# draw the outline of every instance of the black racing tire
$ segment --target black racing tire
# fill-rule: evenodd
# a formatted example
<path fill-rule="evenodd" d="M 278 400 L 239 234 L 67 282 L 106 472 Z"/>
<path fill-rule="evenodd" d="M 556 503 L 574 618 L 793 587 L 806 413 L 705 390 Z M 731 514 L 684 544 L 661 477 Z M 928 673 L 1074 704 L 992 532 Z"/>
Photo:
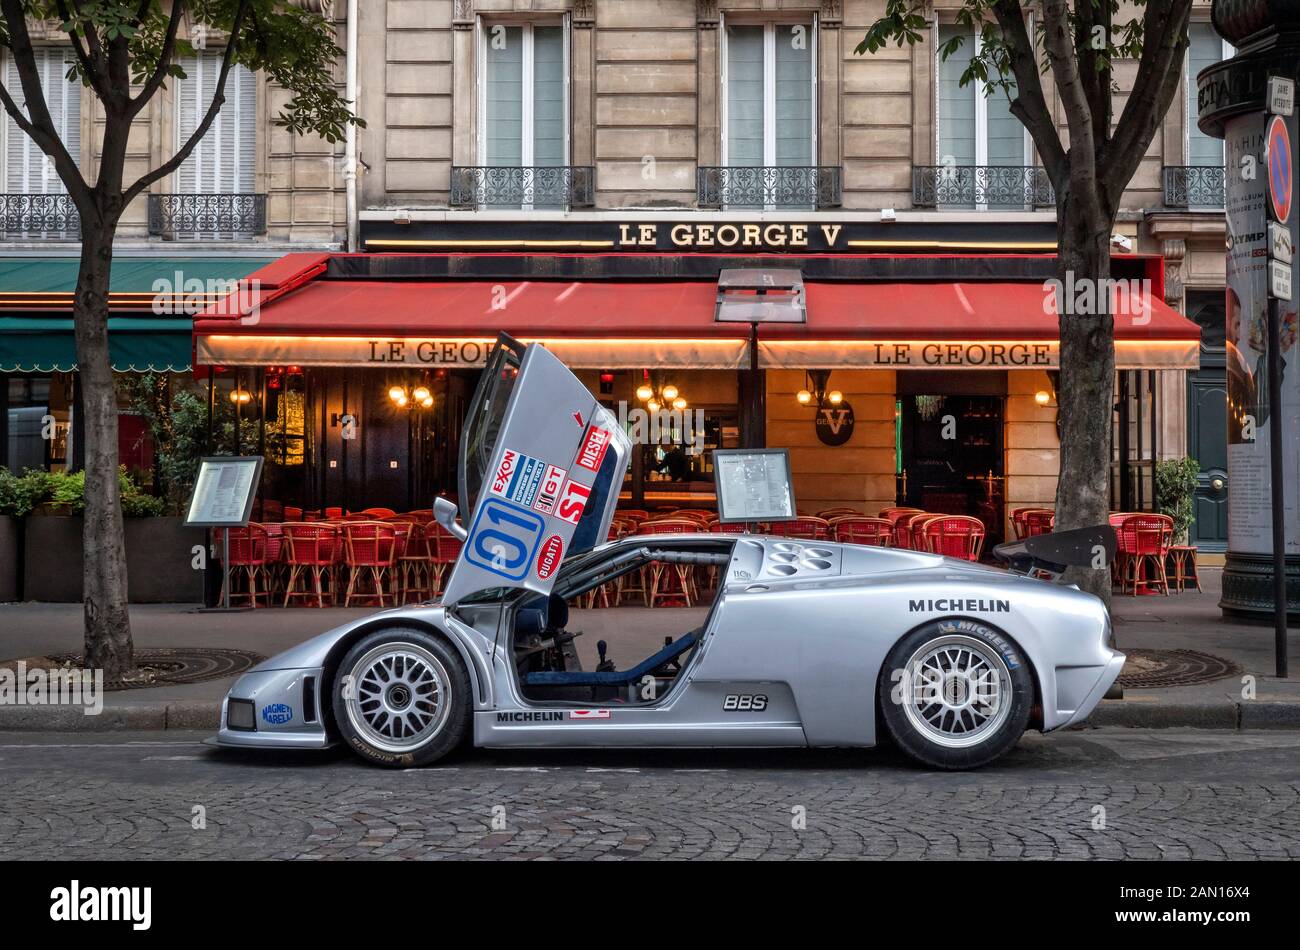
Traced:
<path fill-rule="evenodd" d="M 978 768 L 1000 757 L 1016 745 L 1027 726 L 1035 696 L 1034 679 L 1027 659 L 1013 639 L 990 625 L 968 618 L 951 618 L 929 622 L 906 635 L 891 649 L 879 678 L 878 704 L 886 736 L 914 762 L 931 769 L 958 770 Z"/>
<path fill-rule="evenodd" d="M 418 767 L 436 762 L 469 740 L 472 721 L 472 687 L 466 666 L 456 648 L 444 638 L 413 628 L 384 628 L 365 635 L 350 647 L 340 663 L 331 688 L 333 715 L 340 735 L 349 748 L 367 762 L 391 768 Z"/>

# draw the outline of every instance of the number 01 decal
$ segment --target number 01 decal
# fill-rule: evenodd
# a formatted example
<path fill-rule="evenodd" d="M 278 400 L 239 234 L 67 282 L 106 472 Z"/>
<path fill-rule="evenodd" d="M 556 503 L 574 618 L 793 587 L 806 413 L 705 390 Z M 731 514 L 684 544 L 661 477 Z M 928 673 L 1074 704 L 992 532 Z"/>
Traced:
<path fill-rule="evenodd" d="M 490 497 L 483 504 L 471 530 L 466 546 L 465 555 L 467 561 L 498 576 L 517 581 L 527 576 L 544 529 L 544 519 L 530 511 Z"/>

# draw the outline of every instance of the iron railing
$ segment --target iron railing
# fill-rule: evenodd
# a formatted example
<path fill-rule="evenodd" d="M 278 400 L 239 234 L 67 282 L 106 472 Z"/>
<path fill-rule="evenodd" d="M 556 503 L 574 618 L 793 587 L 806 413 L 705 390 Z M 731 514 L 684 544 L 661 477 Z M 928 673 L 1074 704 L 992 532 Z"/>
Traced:
<path fill-rule="evenodd" d="M 840 206 L 842 198 L 842 176 L 840 166 L 700 166 L 697 170 L 697 203 L 702 208 L 791 208 L 820 209 Z"/>
<path fill-rule="evenodd" d="M 148 228 L 150 235 L 181 239 L 201 238 L 232 239 L 265 234 L 267 230 L 267 195 L 259 193 L 198 193 L 194 194 L 148 194 Z"/>
<path fill-rule="evenodd" d="M 80 216 L 75 204 L 68 194 L 7 193 L 0 195 L 0 233 L 9 238 L 61 239 L 78 240 L 80 235 Z"/>
<path fill-rule="evenodd" d="M 1034 166 L 940 165 L 940 166 L 913 166 L 913 206 L 917 208 L 956 208 L 1006 210 L 1030 210 L 1055 206 L 1054 190 L 1045 169 Z"/>
<path fill-rule="evenodd" d="M 1224 197 L 1225 169 L 1221 166 L 1165 166 L 1163 170 L 1164 204 L 1167 209 L 1224 209 Z"/>
<path fill-rule="evenodd" d="M 465 208 L 564 209 L 593 206 L 595 170 L 593 166 L 454 166 L 451 172 L 450 203 L 452 207 Z"/>

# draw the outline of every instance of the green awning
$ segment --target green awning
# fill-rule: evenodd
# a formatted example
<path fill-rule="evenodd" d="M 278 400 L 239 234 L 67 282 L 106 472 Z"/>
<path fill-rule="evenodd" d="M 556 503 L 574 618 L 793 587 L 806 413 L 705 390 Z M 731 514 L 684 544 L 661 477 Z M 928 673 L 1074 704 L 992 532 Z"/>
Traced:
<path fill-rule="evenodd" d="M 77 369 L 73 321 L 70 306 L 33 309 L 32 299 L 10 297 L 24 304 L 0 312 L 0 372 L 69 372 Z M 192 316 L 181 312 L 157 315 L 128 304 L 126 313 L 117 312 L 109 318 L 109 345 L 113 368 L 120 372 L 187 372 L 192 366 Z M 113 264 L 109 294 L 153 294 L 156 281 L 164 280 L 181 294 L 188 293 L 184 284 L 237 280 L 272 262 L 267 258 L 172 257 L 168 258 L 118 257 Z M 0 304 L 7 295 L 47 295 L 70 294 L 75 290 L 79 262 L 77 258 L 9 258 L 0 258 Z"/>
<path fill-rule="evenodd" d="M 192 322 L 189 317 L 110 317 L 109 322 L 109 345 L 113 369 L 120 372 L 186 372 L 191 368 Z M 38 373 L 75 371 L 77 365 L 72 318 L 55 315 L 33 315 L 29 316 L 0 316 L 0 372 L 21 372 Z"/>

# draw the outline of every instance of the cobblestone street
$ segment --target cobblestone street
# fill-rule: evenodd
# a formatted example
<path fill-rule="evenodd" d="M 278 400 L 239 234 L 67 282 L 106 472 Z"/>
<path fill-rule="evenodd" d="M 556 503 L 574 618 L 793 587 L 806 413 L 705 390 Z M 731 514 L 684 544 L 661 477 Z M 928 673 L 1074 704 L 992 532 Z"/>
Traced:
<path fill-rule="evenodd" d="M 1005 761 L 974 774 L 939 774 L 912 770 L 891 752 L 564 752 L 464 755 L 442 768 L 393 772 L 364 767 L 341 752 L 267 756 L 211 751 L 197 734 L 86 736 L 8 734 L 0 738 L 0 859 L 258 858 L 697 858 L 1300 858 L 1300 733 L 1113 730 L 1027 736 Z"/>

